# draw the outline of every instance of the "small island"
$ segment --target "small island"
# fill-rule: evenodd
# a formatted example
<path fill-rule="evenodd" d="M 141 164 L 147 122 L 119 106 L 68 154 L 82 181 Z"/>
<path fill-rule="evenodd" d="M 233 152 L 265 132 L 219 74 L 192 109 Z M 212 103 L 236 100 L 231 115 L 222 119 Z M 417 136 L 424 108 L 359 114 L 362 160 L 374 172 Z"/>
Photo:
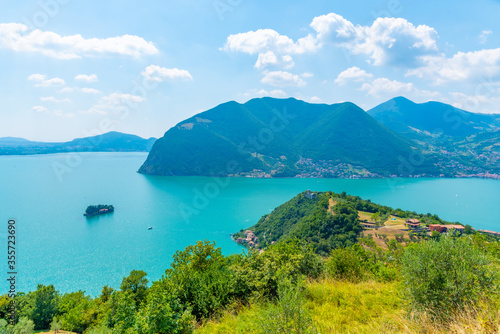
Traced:
<path fill-rule="evenodd" d="M 89 217 L 106 214 L 114 212 L 114 208 L 113 205 L 91 205 L 89 206 L 88 206 L 84 214 L 84 216 Z"/>

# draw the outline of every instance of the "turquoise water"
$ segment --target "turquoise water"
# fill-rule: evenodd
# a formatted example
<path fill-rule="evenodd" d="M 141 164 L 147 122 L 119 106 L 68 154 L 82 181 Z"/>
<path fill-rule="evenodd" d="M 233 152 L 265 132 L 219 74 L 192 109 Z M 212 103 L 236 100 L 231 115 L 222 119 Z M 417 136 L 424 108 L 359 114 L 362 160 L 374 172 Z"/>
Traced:
<path fill-rule="evenodd" d="M 477 228 L 500 230 L 500 182 L 492 180 L 460 179 L 345 180 L 331 179 L 253 179 L 245 178 L 217 179 L 201 177 L 151 177 L 135 173 L 147 156 L 142 153 L 88 153 L 75 156 L 63 154 L 30 156 L 0 157 L 0 249 L 6 250 L 7 220 L 14 217 L 17 223 L 18 291 L 34 290 L 38 283 L 53 284 L 62 292 L 84 290 L 96 296 L 105 284 L 118 288 L 122 278 L 134 269 L 146 271 L 150 280 L 159 279 L 169 265 L 175 252 L 199 240 L 215 240 L 225 254 L 244 251 L 229 238 L 231 233 L 254 224 L 264 214 L 304 190 L 346 192 L 383 204 L 424 213 L 436 213 L 445 219 L 470 224 Z M 110 215 L 86 219 L 82 214 L 89 204 L 114 204 L 116 211 Z M 6 253 L 0 256 L 0 271 L 7 273 Z M 8 289 L 3 279 L 0 287 L 3 293 Z"/>

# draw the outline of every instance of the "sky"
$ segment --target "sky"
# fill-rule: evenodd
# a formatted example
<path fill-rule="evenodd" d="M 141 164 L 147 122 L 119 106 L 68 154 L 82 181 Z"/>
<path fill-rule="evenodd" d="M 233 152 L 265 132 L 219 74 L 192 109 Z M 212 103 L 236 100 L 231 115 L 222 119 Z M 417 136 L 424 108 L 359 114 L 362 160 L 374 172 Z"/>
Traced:
<path fill-rule="evenodd" d="M 136 134 L 142 137 L 160 137 L 171 127 L 189 117 L 231 100 L 243 103 L 253 98 L 268 96 L 280 98 L 292 97 L 313 103 L 336 103 L 350 100 L 366 110 L 397 96 L 404 96 L 416 102 L 439 101 L 476 113 L 500 113 L 500 0 L 459 1 L 391 0 L 341 1 L 333 0 L 287 1 L 233 0 L 93 1 L 62 0 L 14 1 L 0 0 L 0 137 L 19 137 L 39 141 L 63 141 L 114 131 Z"/>

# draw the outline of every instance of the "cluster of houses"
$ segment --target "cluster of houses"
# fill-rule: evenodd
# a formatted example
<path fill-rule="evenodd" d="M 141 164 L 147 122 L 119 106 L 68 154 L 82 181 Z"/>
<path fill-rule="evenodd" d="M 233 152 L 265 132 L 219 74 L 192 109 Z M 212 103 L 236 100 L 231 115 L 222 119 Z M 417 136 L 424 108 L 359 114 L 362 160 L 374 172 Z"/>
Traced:
<path fill-rule="evenodd" d="M 433 224 L 429 224 L 428 227 L 423 226 L 419 219 L 407 219 L 404 225 L 410 229 L 414 231 L 425 231 L 429 232 L 436 231 L 440 233 L 446 233 L 453 229 L 454 230 L 462 234 L 465 228 L 465 227 L 461 225 L 451 225 Z M 369 229 L 376 228 L 377 224 L 374 222 L 369 221 L 359 222 L 363 228 Z M 485 231 L 483 232 L 497 233 L 498 236 L 500 233 L 489 231 Z"/>
<path fill-rule="evenodd" d="M 421 224 L 420 220 L 416 219 L 407 219 L 404 225 L 413 230 L 425 230 L 431 232 L 435 231 L 441 233 L 446 233 L 453 229 L 459 233 L 463 233 L 465 227 L 461 225 L 454 225 L 448 224 L 450 225 L 436 224 L 429 224 L 427 228 L 423 227 Z"/>
<path fill-rule="evenodd" d="M 236 242 L 240 244 L 248 244 L 249 247 L 253 247 L 257 248 L 259 247 L 258 240 L 259 240 L 252 231 L 248 230 L 247 229 L 244 233 L 246 236 L 246 238 L 240 238 L 242 237 L 237 238 Z"/>

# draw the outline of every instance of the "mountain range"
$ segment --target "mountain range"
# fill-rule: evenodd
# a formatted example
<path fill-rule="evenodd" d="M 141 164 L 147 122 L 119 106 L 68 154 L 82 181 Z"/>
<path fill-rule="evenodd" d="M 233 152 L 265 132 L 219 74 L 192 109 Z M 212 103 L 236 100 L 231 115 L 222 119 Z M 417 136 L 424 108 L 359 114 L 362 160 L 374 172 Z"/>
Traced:
<path fill-rule="evenodd" d="M 403 97 L 394 98 L 366 112 L 351 102 L 330 105 L 309 103 L 292 98 L 280 99 L 266 97 L 251 100 L 243 104 L 232 101 L 223 104 L 185 120 L 168 130 L 163 137 L 157 140 L 139 172 L 144 174 L 181 176 L 186 175 L 266 177 L 328 177 L 351 178 L 399 176 L 466 176 L 487 177 L 500 172 L 497 162 L 500 158 L 495 139 L 499 137 L 500 116 L 471 113 L 443 103 L 433 102 L 417 104 Z"/>
<path fill-rule="evenodd" d="M 107 133 L 90 137 L 78 138 L 68 142 L 58 142 L 58 143 L 30 141 L 22 138 L 10 137 L 6 137 L 0 138 L 0 155 L 18 155 L 41 154 L 55 153 L 74 152 L 149 152 L 157 138 L 145 139 L 135 135 L 128 134 L 117 132 L 109 132 Z"/>

